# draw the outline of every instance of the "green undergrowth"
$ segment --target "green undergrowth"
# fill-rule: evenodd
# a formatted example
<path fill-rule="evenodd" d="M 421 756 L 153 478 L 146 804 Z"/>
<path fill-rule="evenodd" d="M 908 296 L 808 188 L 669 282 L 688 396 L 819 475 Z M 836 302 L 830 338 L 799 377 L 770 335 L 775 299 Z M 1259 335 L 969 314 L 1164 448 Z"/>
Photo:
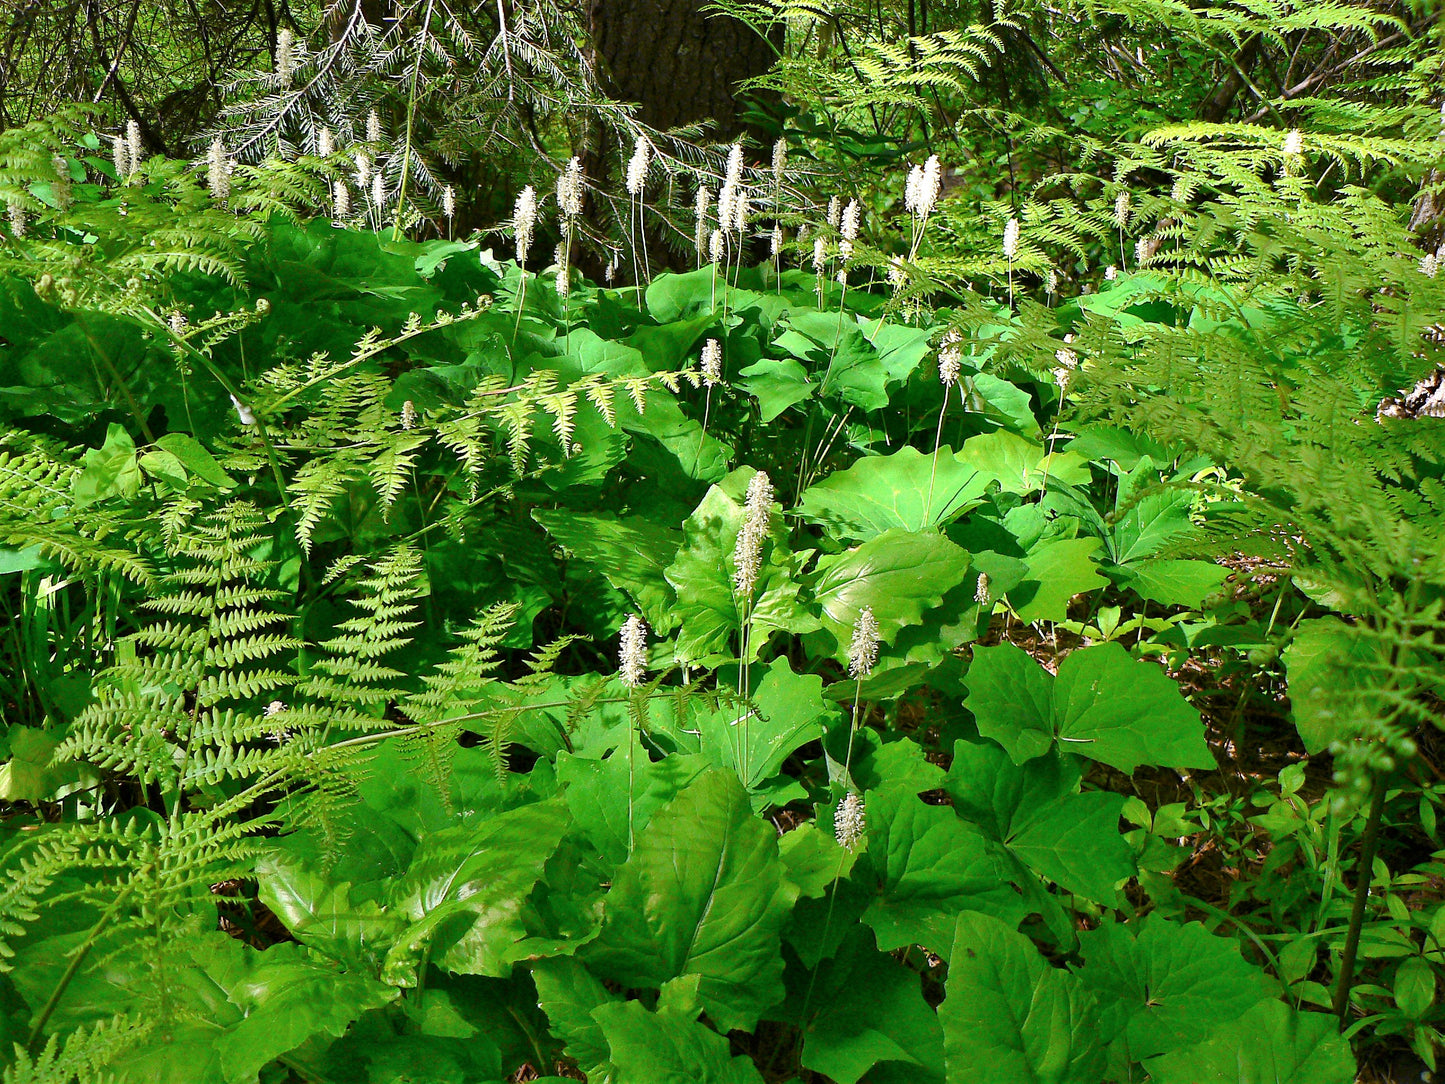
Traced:
<path fill-rule="evenodd" d="M 161 163 L 119 195 L 97 187 L 36 241 L 11 242 L 0 287 L 0 709 L 0 1035 L 7 1081 L 492 1083 L 531 1073 L 627 1082 L 1347 1082 L 1360 1046 L 1399 1039 L 1432 1058 L 1445 909 L 1439 899 L 1438 784 L 1407 765 L 1438 695 L 1440 457 L 1414 421 L 1376 423 L 1373 406 L 1407 374 L 1396 333 L 1345 301 L 1330 323 L 1306 296 L 1129 274 L 1052 308 L 967 293 L 951 308 L 903 311 L 880 290 L 768 265 L 658 275 L 640 292 L 527 273 L 474 242 L 412 243 L 290 216 L 164 218 L 187 199 L 180 170 Z M 1217 712 L 1209 729 L 1177 678 L 1189 665 L 1290 685 L 1298 762 L 1236 794 L 1206 789 L 1223 742 L 1262 740 Z M 1223 439 L 1220 416 L 1239 406 L 1274 410 L 1267 463 Z M 1229 851 L 1234 888 L 1204 900 L 1173 875 L 1203 847 Z M 1361 523 L 1300 499 L 1346 457 Z M 1174 803 L 1094 784 L 1147 771 L 1180 781 Z M 1305 770 L 1351 748 L 1366 750 L 1326 795 Z M 1338 440 L 1315 440 L 1319 398 L 1285 391 L 1330 386 Z M 1372 808 L 1386 840 L 1364 874 L 1356 857 Z M 619 670 L 618 631 L 636 614 L 646 639 Z M 1364 875 L 1376 888 L 1352 924 L 1352 890 Z M 1344 971 L 1349 1033 L 1330 1011 Z M 699 358 L 717 340 L 721 371 L 705 377 Z M 1360 962 L 1341 965 L 1354 927 Z M 1161 422 L 1129 424 L 1151 402 Z"/>

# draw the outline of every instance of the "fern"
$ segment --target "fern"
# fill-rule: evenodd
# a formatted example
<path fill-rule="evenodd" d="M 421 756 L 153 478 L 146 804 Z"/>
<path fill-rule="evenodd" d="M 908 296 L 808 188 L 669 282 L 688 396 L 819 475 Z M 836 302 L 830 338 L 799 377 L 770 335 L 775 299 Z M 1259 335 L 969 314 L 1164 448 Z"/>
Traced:
<path fill-rule="evenodd" d="M 52 1035 L 33 1057 L 23 1049 L 17 1049 L 14 1062 L 6 1067 L 0 1081 L 4 1084 L 109 1084 L 116 1079 L 106 1068 L 117 1055 L 143 1042 L 156 1025 L 154 1020 L 147 1021 L 133 1016 L 121 1016 L 88 1028 L 80 1028 L 68 1034 L 62 1044 L 58 1035 Z"/>
<path fill-rule="evenodd" d="M 18 548 L 34 547 L 72 572 L 88 576 L 109 572 L 141 585 L 150 581 L 152 570 L 148 561 L 129 547 L 106 541 L 107 537 L 126 529 L 123 517 L 96 508 L 76 508 L 72 489 L 83 468 L 68 451 L 47 440 L 13 431 L 0 432 L 0 542 Z"/>

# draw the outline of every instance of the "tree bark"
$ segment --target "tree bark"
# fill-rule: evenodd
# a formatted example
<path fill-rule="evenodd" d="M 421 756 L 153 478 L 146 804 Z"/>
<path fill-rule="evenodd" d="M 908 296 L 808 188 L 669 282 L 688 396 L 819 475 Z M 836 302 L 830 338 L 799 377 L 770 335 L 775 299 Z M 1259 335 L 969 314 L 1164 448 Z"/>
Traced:
<path fill-rule="evenodd" d="M 720 138 L 734 138 L 746 127 L 739 117 L 738 82 L 767 72 L 775 57 L 774 46 L 745 24 L 731 17 L 703 12 L 705 0 L 591 0 L 590 14 L 596 54 L 610 89 L 619 99 L 639 103 L 639 120 L 661 130 L 711 119 Z"/>
<path fill-rule="evenodd" d="M 354 0 L 350 4 L 332 6 L 329 10 L 325 26 L 328 37 L 332 43 L 339 41 L 346 33 L 353 20 L 358 17 L 374 27 L 384 28 L 387 15 L 393 9 L 390 0 Z"/>
<path fill-rule="evenodd" d="M 1254 65 L 1262 44 L 1262 37 L 1255 33 L 1243 43 L 1234 58 L 1232 65 L 1203 104 L 1200 111 L 1201 119 L 1207 122 L 1216 123 L 1222 122 L 1232 106 L 1239 92 L 1246 84 L 1246 75 Z"/>

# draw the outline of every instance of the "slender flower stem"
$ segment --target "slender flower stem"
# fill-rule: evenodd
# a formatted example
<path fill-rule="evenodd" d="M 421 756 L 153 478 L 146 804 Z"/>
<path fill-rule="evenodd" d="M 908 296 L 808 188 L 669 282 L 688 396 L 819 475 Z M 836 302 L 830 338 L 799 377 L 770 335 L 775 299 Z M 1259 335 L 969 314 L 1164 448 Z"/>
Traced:
<path fill-rule="evenodd" d="M 831 348 L 828 364 L 818 390 L 819 397 L 825 392 L 835 360 L 842 329 L 847 290 L 846 276 L 842 284 L 842 293 L 840 297 L 837 323 L 835 333 L 835 340 Z"/>
<path fill-rule="evenodd" d="M 705 406 L 704 417 L 698 443 L 698 447 L 694 463 L 693 474 L 695 477 L 699 467 L 701 454 L 707 431 L 709 419 L 712 388 L 709 386 L 705 392 Z"/>
<path fill-rule="evenodd" d="M 646 644 L 647 626 L 639 615 L 633 614 L 625 621 L 620 634 L 619 659 L 619 678 L 629 691 L 629 725 L 627 733 L 628 789 L 628 845 L 630 854 L 635 844 L 634 812 L 635 792 L 635 746 L 640 740 L 640 734 L 633 734 L 631 721 L 641 718 L 642 687 L 646 680 Z"/>
<path fill-rule="evenodd" d="M 1046 495 L 1050 469 L 1058 435 L 1058 420 L 1064 406 L 1066 391 L 1066 386 L 1060 386 L 1059 404 L 1049 438 L 1049 447 L 1044 460 L 1041 482 L 1040 493 L 1041 498 Z"/>
<path fill-rule="evenodd" d="M 514 347 L 520 330 L 520 324 L 525 305 L 527 274 L 525 267 L 519 267 L 520 279 L 517 297 L 517 309 L 512 343 Z"/>
<path fill-rule="evenodd" d="M 941 435 L 951 386 L 945 384 L 943 402 L 941 406 L 936 430 L 935 447 L 933 453 L 928 494 L 925 510 L 924 524 L 926 527 L 931 516 L 939 452 L 941 444 Z"/>
<path fill-rule="evenodd" d="M 416 108 L 416 100 L 419 71 L 425 51 L 425 41 L 435 0 L 429 0 L 418 38 L 417 55 L 411 78 L 408 102 L 407 121 L 401 171 L 401 175 L 392 240 L 399 240 L 401 236 L 401 226 L 408 186 Z M 377 207 L 378 216 L 381 210 Z"/>

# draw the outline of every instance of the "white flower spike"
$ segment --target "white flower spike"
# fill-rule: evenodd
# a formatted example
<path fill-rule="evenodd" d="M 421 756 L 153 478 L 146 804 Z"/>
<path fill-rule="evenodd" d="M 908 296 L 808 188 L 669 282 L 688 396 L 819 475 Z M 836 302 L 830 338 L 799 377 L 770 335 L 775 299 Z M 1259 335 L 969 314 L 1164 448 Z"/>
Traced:
<path fill-rule="evenodd" d="M 537 203 L 535 189 L 531 185 L 524 187 L 517 199 L 514 210 L 513 223 L 516 245 L 516 257 L 519 265 L 524 265 L 529 253 L 532 243 L 537 213 Z"/>
<path fill-rule="evenodd" d="M 636 139 L 634 153 L 627 168 L 626 185 L 628 193 L 633 197 L 641 196 L 645 188 L 650 161 L 650 148 L 645 138 L 640 136 Z"/>
<path fill-rule="evenodd" d="M 840 846 L 851 851 L 863 840 L 866 834 L 866 815 L 865 804 L 861 796 L 850 790 L 838 805 L 834 819 L 835 837 Z"/>
<path fill-rule="evenodd" d="M 877 661 L 880 641 L 878 624 L 871 607 L 864 607 L 857 618 L 849 650 L 849 673 L 852 678 L 859 679 L 870 675 Z"/>
<path fill-rule="evenodd" d="M 631 688 L 639 688 L 646 680 L 647 665 L 646 650 L 647 627 L 640 615 L 632 614 L 622 626 L 620 637 L 619 660 L 619 675 L 623 683 Z"/>
<path fill-rule="evenodd" d="M 1017 218 L 1011 217 L 1006 224 L 1002 244 L 1003 253 L 1007 259 L 1011 261 L 1016 257 L 1018 250 L 1020 227 Z"/>

